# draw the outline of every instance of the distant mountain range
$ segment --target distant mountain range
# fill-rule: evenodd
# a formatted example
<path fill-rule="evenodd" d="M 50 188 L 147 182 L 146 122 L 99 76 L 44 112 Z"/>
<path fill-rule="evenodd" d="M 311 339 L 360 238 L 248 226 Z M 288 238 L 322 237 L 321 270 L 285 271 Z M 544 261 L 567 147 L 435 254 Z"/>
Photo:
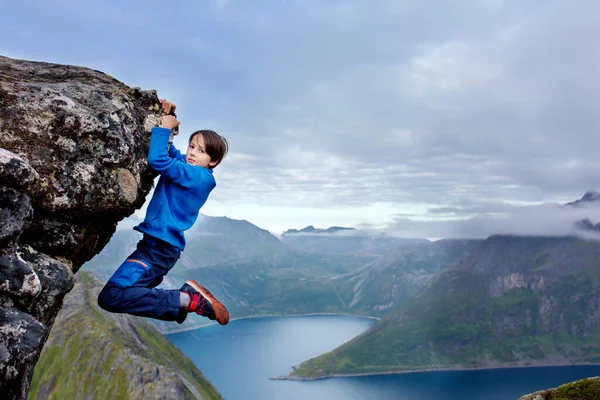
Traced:
<path fill-rule="evenodd" d="M 457 264 L 450 262 L 425 282 L 422 291 L 408 297 L 395 308 L 363 334 L 331 352 L 307 361 L 295 368 L 290 378 L 309 379 L 341 375 L 457 368 L 475 368 L 600 362 L 600 294 L 600 243 L 596 240 L 586 240 L 575 236 L 549 237 L 494 235 L 485 240 L 469 242 L 467 251 L 459 251 Z M 600 204 L 600 192 L 589 191 L 581 198 L 564 206 L 587 207 Z M 600 230 L 589 218 L 573 222 L 580 232 Z M 382 288 L 389 277 L 373 287 Z M 379 264 L 386 257 L 382 257 L 372 264 Z M 389 288 L 378 293 L 390 293 Z"/>
<path fill-rule="evenodd" d="M 172 288 L 179 287 L 183 279 L 194 278 L 205 284 L 226 302 L 234 318 L 255 315 L 283 315 L 332 312 L 382 317 L 369 330 L 331 352 L 307 361 L 296 367 L 288 379 L 313 379 L 329 376 L 458 368 L 479 368 L 600 362 L 600 244 L 574 236 L 548 237 L 495 235 L 479 240 L 452 240 L 401 239 L 382 235 L 369 235 L 351 228 L 335 227 L 324 229 L 308 228 L 286 231 L 280 239 L 246 221 L 204 216 L 188 235 L 188 250 L 163 285 Z M 136 232 L 119 230 L 104 251 L 83 268 L 93 270 L 106 279 L 133 248 L 140 235 Z M 594 205 L 600 198 L 596 192 L 588 192 L 579 200 L 565 205 L 578 207 Z M 572 222 L 583 231 L 598 229 L 590 219 Z M 199 317 L 189 319 L 184 328 L 199 326 L 209 322 Z M 182 327 L 153 321 L 164 333 Z"/>
<path fill-rule="evenodd" d="M 373 234 L 352 228 L 334 227 L 323 229 L 316 229 L 310 226 L 301 230 L 288 230 L 281 235 L 281 242 L 290 248 L 302 252 L 315 254 L 344 255 L 365 256 L 371 258 L 381 256 L 397 245 L 405 245 L 417 243 L 428 243 L 429 241 L 425 239 L 407 239 L 390 236 L 383 234 Z"/>
<path fill-rule="evenodd" d="M 600 363 L 600 243 L 572 237 L 539 237 L 493 236 L 473 246 L 467 255 L 456 265 L 446 267 L 427 283 L 422 291 L 374 325 L 368 331 L 333 351 L 304 363 L 293 372 L 292 376 L 310 378 L 334 375 L 455 368 L 469 368 L 586 363 Z"/>
<path fill-rule="evenodd" d="M 593 190 L 588 190 L 581 198 L 572 202 L 566 203 L 567 206 L 580 206 L 589 205 L 593 203 L 597 203 L 596 204 L 600 202 L 600 192 Z"/>
<path fill-rule="evenodd" d="M 469 247 L 469 241 L 457 240 L 434 242 L 424 239 L 405 239 L 382 235 L 370 235 L 352 228 L 334 227 L 325 230 L 308 227 L 300 231 L 317 233 L 310 235 L 285 233 L 280 239 L 268 232 L 246 221 L 220 217 L 202 216 L 186 236 L 188 245 L 180 260 L 161 285 L 167 288 L 178 288 L 186 280 L 191 278 L 202 282 L 226 302 L 233 318 L 257 315 L 281 315 L 315 313 L 353 313 L 361 315 L 383 315 L 419 291 L 431 277 L 448 263 L 456 262 Z M 119 229 L 104 250 L 84 266 L 83 270 L 92 271 L 103 280 L 107 280 L 128 255 L 133 251 L 141 235 L 136 231 Z M 163 332 L 200 326 L 209 323 L 205 318 L 189 318 L 183 326 L 156 321 L 151 321 Z"/>
<path fill-rule="evenodd" d="M 288 230 L 278 238 L 248 222 L 219 217 L 203 217 L 188 235 L 188 246 L 181 259 L 164 283 L 163 287 L 178 288 L 185 279 L 193 278 L 205 284 L 226 302 L 233 318 L 257 315 L 283 315 L 317 313 L 346 313 L 383 317 L 369 331 L 330 353 L 302 364 L 292 375 L 302 378 L 333 375 L 458 367 L 462 368 L 545 364 L 595 361 L 598 356 L 595 338 L 600 338 L 594 304 L 600 304 L 596 270 L 600 270 L 598 244 L 575 237 L 494 236 L 478 240 L 445 239 L 433 242 L 425 239 L 404 239 L 383 235 L 370 235 L 355 229 L 339 227 L 319 229 L 310 226 L 300 230 Z M 110 244 L 87 267 L 107 279 L 140 238 L 136 231 L 118 231 Z M 209 321 L 199 317 L 189 319 L 184 326 L 153 321 L 162 332 L 205 325 Z M 599 197 L 589 191 L 580 200 L 568 204 L 576 207 L 593 205 Z M 584 230 L 596 227 L 593 221 L 572 221 Z"/>
<path fill-rule="evenodd" d="M 341 227 L 335 226 L 327 228 L 328 229 L 315 228 L 311 225 L 310 225 L 300 230 L 292 229 L 287 230 L 282 234 L 285 236 L 295 234 L 329 234 L 339 232 L 345 232 L 350 231 L 355 232 L 356 230 L 355 228 Z"/>

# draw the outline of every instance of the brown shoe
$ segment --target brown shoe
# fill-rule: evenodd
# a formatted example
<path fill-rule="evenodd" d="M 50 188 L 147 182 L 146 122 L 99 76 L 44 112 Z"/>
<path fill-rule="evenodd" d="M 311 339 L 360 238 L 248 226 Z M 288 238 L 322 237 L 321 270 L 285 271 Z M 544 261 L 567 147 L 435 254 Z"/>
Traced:
<path fill-rule="evenodd" d="M 207 317 L 212 320 L 216 320 L 220 325 L 226 325 L 229 321 L 229 315 L 228 311 L 224 305 L 214 297 L 210 291 L 193 280 L 188 280 L 179 291 L 186 292 L 190 297 L 190 303 L 186 310 L 189 312 L 194 312 L 199 315 Z"/>

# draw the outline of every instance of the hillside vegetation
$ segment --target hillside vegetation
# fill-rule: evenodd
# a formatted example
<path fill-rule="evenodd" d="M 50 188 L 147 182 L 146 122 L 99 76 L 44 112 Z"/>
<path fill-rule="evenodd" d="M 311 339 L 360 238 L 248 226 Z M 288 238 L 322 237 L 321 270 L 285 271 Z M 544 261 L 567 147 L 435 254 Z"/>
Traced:
<path fill-rule="evenodd" d="M 77 282 L 74 288 L 67 296 L 36 367 L 29 393 L 29 399 L 148 399 L 152 398 L 171 399 L 221 399 L 220 394 L 187 357 L 151 325 L 142 319 L 122 314 L 108 314 L 98 307 L 96 301 L 97 294 L 102 287 L 100 281 L 92 274 L 80 271 L 77 275 Z"/>
<path fill-rule="evenodd" d="M 459 265 L 446 268 L 430 281 L 422 292 L 407 303 L 371 327 L 368 331 L 333 351 L 303 363 L 291 375 L 296 377 L 315 378 L 333 375 L 457 368 L 479 368 L 600 362 L 600 246 L 595 242 L 581 240 L 573 237 L 550 238 L 494 236 L 476 246 Z"/>

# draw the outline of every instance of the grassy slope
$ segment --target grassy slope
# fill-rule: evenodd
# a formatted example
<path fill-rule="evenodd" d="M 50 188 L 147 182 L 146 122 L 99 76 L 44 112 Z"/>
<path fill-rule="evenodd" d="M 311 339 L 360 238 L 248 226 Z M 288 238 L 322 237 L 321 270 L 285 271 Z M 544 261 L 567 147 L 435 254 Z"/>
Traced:
<path fill-rule="evenodd" d="M 587 378 L 562 385 L 556 388 L 540 391 L 520 397 L 519 400 L 535 400 L 537 396 L 541 396 L 545 400 L 596 400 L 600 398 L 600 378 L 596 377 L 592 378 Z"/>
<path fill-rule="evenodd" d="M 29 399 L 46 398 L 51 399 L 86 398 L 127 399 L 157 396 L 171 385 L 178 387 L 184 398 L 195 399 L 199 393 L 203 399 L 220 399 L 218 392 L 187 357 L 153 327 L 137 318 L 118 316 L 119 323 L 96 306 L 96 286 L 99 282 L 90 274 L 81 271 L 77 276 L 79 281 L 76 287 L 66 298 L 65 306 L 59 315 L 36 367 L 29 394 Z M 141 384 L 132 390 L 129 383 L 137 378 Z M 181 382 L 187 381 L 188 387 Z"/>

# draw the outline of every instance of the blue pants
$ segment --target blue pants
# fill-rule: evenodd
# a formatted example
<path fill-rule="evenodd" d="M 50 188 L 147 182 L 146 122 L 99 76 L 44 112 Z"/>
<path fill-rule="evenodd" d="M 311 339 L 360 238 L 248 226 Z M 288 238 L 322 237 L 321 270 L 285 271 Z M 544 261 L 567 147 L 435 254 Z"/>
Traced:
<path fill-rule="evenodd" d="M 180 312 L 180 290 L 164 290 L 154 288 L 162 282 L 163 278 L 175 264 L 181 253 L 177 247 L 148 235 L 144 235 L 137 245 L 137 249 L 126 259 L 116 271 L 99 294 L 98 303 L 101 308 L 107 311 L 115 313 L 124 313 L 167 321 L 176 321 Z"/>

